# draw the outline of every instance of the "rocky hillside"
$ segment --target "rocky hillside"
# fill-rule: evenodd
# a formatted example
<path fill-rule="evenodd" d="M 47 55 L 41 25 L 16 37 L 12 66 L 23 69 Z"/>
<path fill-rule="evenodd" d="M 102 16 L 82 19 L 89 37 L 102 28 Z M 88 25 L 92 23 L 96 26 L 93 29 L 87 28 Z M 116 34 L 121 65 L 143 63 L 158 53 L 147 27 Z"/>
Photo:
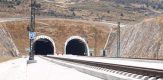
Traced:
<path fill-rule="evenodd" d="M 5 24 L 4 26 L 1 22 L 0 25 L 0 53 L 1 51 L 0 56 L 15 56 L 19 55 L 19 53 L 15 45 L 15 44 L 12 39 L 10 34 L 7 30 L 6 28 L 5 30 Z"/>
<path fill-rule="evenodd" d="M 57 52 L 63 52 L 64 43 L 68 37 L 72 36 L 77 35 L 84 37 L 88 42 L 90 48 L 95 48 L 96 52 L 93 56 L 100 56 L 100 50 L 103 49 L 108 35 L 111 34 L 109 38 L 109 41 L 107 47 L 108 52 L 107 56 L 110 57 L 116 57 L 117 45 L 117 43 L 116 26 L 112 26 L 108 23 L 92 22 L 80 20 L 59 19 L 58 19 L 51 18 L 45 19 L 38 19 L 36 22 L 36 29 L 37 35 L 45 35 L 49 36 L 53 38 L 56 44 L 57 50 Z M 128 25 L 121 27 L 121 46 L 120 51 L 121 51 L 120 55 L 121 57 L 134 58 L 144 58 L 159 59 L 163 59 L 162 50 L 163 52 L 163 32 L 163 16 L 160 16 L 160 17 L 145 19 L 141 22 L 137 24 L 129 25 Z M 5 26 L 7 30 L 11 33 L 11 37 L 12 37 L 16 45 L 22 54 L 26 54 L 28 53 L 24 50 L 29 47 L 29 42 L 28 37 L 27 26 L 29 25 L 29 21 L 24 20 L 22 21 L 13 21 L 5 23 L 3 23 L 3 26 Z M 95 44 L 95 39 L 96 41 L 96 47 Z"/>
<path fill-rule="evenodd" d="M 74 19 L 90 20 L 99 21 L 120 21 L 125 23 L 132 22 L 138 22 L 142 20 L 147 17 L 150 17 L 157 16 L 163 13 L 163 1 L 161 0 L 37 0 L 36 9 L 37 9 L 36 12 L 37 16 L 41 17 L 45 16 L 52 17 Z M 10 3 L 4 2 L 0 3 L 1 8 L 0 9 L 0 17 L 21 17 L 25 16 L 26 17 L 30 15 L 30 0 L 16 0 L 16 2 Z"/>
<path fill-rule="evenodd" d="M 41 35 L 46 35 L 52 38 L 56 44 L 57 52 L 63 52 L 65 40 L 66 41 L 69 37 L 74 36 L 80 36 L 86 38 L 87 42 L 88 40 L 89 47 L 93 49 L 95 46 L 96 53 L 93 55 L 98 56 L 99 56 L 100 49 L 103 49 L 104 46 L 106 41 L 107 36 L 110 30 L 109 26 L 110 27 L 114 27 L 113 26 L 107 25 L 103 23 L 96 22 L 92 22 L 76 20 L 57 19 L 56 19 L 47 19 L 43 20 L 37 20 L 36 23 L 36 31 L 38 36 Z M 29 47 L 29 43 L 27 27 L 29 22 L 27 21 L 12 21 L 14 22 L 9 22 L 5 24 L 8 30 L 11 34 L 11 35 L 14 40 L 14 41 L 18 48 L 21 53 L 22 54 L 26 54 L 28 53 L 24 50 L 27 49 Z M 95 39 L 96 41 L 96 47 L 95 44 Z"/>
<path fill-rule="evenodd" d="M 121 28 L 121 47 L 120 49 L 121 53 L 121 57 L 136 58 L 146 58 L 159 59 L 163 59 L 163 53 L 162 55 L 163 49 L 163 16 L 155 18 L 153 18 L 144 20 L 144 21 L 135 25 L 130 25 Z M 108 56 L 116 57 L 116 51 L 117 47 L 116 36 L 111 36 L 110 39 L 110 41 L 107 47 L 108 53 L 109 51 Z"/>
<path fill-rule="evenodd" d="M 121 29 L 121 57 L 136 58 L 146 58 L 159 59 L 163 59 L 162 50 L 163 52 L 163 42 L 162 37 L 163 17 L 159 15 L 163 15 L 163 0 L 37 0 L 36 9 L 36 14 L 37 18 L 36 25 L 36 31 L 38 35 L 46 35 L 52 37 L 56 43 L 57 51 L 63 52 L 64 41 L 71 36 L 78 35 L 84 37 L 88 42 L 90 48 L 95 48 L 95 56 L 100 56 L 100 50 L 104 47 L 107 37 L 110 32 L 109 42 L 107 46 L 108 53 L 107 56 L 112 57 L 116 57 L 117 42 L 116 39 L 117 35 L 116 34 L 116 27 L 110 25 L 120 21 L 124 25 Z M 10 32 L 11 36 L 22 55 L 23 54 L 27 54 L 26 49 L 29 48 L 29 42 L 28 37 L 27 26 L 29 26 L 29 21 L 25 20 L 20 21 L 16 21 L 4 22 L 2 26 L 5 26 L 7 31 Z M 16 0 L 17 2 L 4 2 L 0 3 L 0 17 L 30 17 L 30 0 Z M 2 38 L 1 42 L 2 50 L 6 52 L 11 51 L 12 47 L 11 49 L 5 47 L 11 42 L 8 37 Z M 1 36 L 7 36 L 10 34 L 5 33 L 2 28 Z M 45 17 L 47 19 L 41 19 Z M 99 22 L 93 22 L 97 20 Z"/>

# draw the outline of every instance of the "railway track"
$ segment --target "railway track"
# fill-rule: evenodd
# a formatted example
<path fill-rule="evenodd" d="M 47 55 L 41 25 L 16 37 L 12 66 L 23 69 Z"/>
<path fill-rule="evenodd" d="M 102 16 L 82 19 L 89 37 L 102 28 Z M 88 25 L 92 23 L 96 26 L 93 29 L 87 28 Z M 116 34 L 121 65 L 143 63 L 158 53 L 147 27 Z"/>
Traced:
<path fill-rule="evenodd" d="M 118 64 L 107 63 L 103 62 L 98 62 L 94 61 L 84 60 L 77 59 L 67 58 L 52 56 L 44 56 L 44 57 L 52 59 L 64 61 L 73 63 L 82 64 L 89 66 L 99 67 L 96 69 L 103 69 L 110 70 L 114 71 L 119 74 L 131 76 L 133 77 L 134 75 L 137 76 L 135 75 L 140 76 L 138 77 L 142 79 L 144 76 L 144 79 L 142 80 L 148 80 L 150 79 L 148 78 L 153 78 L 149 80 L 162 80 L 163 80 L 162 77 L 163 79 L 163 70 L 150 68 L 140 67 L 130 66 Z"/>

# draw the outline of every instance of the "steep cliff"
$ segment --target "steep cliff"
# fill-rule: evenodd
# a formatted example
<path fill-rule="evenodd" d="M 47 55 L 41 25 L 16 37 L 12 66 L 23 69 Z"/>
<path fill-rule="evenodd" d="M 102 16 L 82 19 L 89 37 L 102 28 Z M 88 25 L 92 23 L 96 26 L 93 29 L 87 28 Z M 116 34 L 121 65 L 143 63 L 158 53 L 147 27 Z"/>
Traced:
<path fill-rule="evenodd" d="M 120 51 L 120 55 L 121 57 L 136 58 L 146 58 L 159 59 L 163 59 L 163 16 L 155 18 L 153 18 L 144 20 L 143 22 L 133 25 L 129 25 L 125 27 L 121 27 L 121 37 L 120 44 L 121 42 Z M 108 46 L 107 45 L 108 52 L 108 56 L 112 57 L 116 57 L 117 51 L 117 36 L 115 32 L 114 35 L 115 36 L 110 36 L 110 40 Z"/>

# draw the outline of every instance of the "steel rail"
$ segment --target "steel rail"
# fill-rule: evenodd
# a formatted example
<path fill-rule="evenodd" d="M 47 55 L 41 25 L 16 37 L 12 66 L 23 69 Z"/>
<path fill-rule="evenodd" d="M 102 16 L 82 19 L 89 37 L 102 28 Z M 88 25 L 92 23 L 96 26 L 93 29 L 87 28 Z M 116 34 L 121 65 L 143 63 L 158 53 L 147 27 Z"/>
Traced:
<path fill-rule="evenodd" d="M 159 78 L 163 78 L 163 70 L 148 68 L 143 67 L 139 67 L 124 65 L 118 64 L 106 63 L 91 61 L 84 60 L 74 59 L 66 58 L 56 57 L 48 56 L 44 56 L 44 57 L 60 60 L 67 61 L 76 63 L 88 65 L 93 66 L 104 68 L 109 69 L 113 69 L 114 70 L 126 72 L 140 75 L 154 77 Z"/>

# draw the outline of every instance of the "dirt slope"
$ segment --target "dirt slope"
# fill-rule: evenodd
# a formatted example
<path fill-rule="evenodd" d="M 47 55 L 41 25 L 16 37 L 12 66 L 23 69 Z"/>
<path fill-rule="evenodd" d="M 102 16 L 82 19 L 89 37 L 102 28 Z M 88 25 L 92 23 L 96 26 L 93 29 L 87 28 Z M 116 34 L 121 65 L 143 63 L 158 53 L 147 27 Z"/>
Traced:
<path fill-rule="evenodd" d="M 41 35 L 45 35 L 49 36 L 54 40 L 56 44 L 57 52 L 63 52 L 64 42 L 71 36 L 80 36 L 86 38 L 86 39 L 88 42 L 90 48 L 94 48 L 95 46 L 95 37 L 97 42 L 96 47 L 96 54 L 93 55 L 99 56 L 100 49 L 103 49 L 104 45 L 106 41 L 107 36 L 110 30 L 108 27 L 110 25 L 104 25 L 101 23 L 94 23 L 94 26 L 91 22 L 83 21 L 74 20 L 56 19 L 49 20 L 51 19 L 47 20 L 37 20 L 36 23 L 37 23 L 36 27 L 36 31 L 38 36 Z M 27 28 L 29 22 L 27 21 L 16 21 L 14 22 L 8 22 L 5 24 L 12 36 L 12 37 L 18 48 L 22 54 L 26 54 L 27 52 L 24 50 L 29 47 L 28 33 L 26 28 Z"/>

